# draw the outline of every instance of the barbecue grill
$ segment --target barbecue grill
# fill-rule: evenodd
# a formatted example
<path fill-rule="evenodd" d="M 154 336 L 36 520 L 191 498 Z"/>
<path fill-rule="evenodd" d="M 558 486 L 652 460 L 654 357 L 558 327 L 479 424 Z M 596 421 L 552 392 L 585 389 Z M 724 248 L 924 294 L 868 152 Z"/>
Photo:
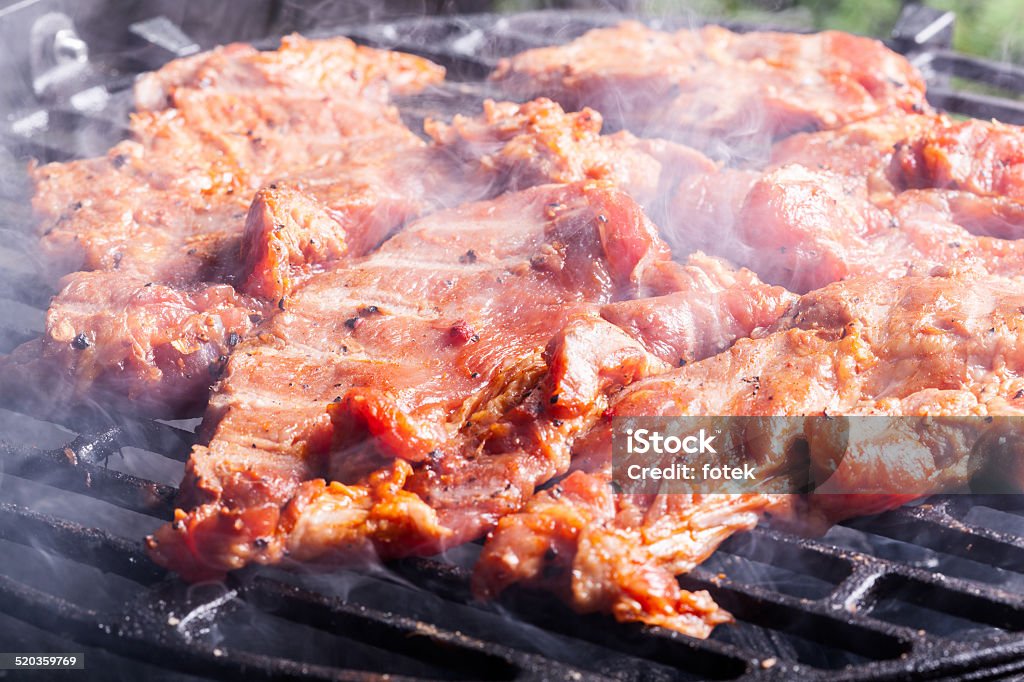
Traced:
<path fill-rule="evenodd" d="M 519 591 L 497 605 L 474 604 L 468 589 L 468 568 L 480 546 L 471 545 L 442 557 L 326 572 L 248 569 L 223 582 L 186 586 L 148 561 L 139 539 L 167 520 L 198 420 L 137 420 L 86 407 L 62 416 L 60 425 L 0 409 L 0 651 L 85 652 L 87 677 L 103 679 L 190 679 L 208 677 L 315 680 L 369 679 L 385 673 L 400 679 L 759 679 L 998 678 L 1024 672 L 1024 495 L 949 496 L 838 526 L 820 539 L 807 539 L 763 527 L 729 540 L 710 560 L 680 580 L 688 589 L 705 589 L 738 619 L 704 642 L 653 627 L 615 624 L 608 616 L 578 616 L 551 599 Z M 94 40 L 55 3 L 27 1 L 0 9 L 0 29 L 9 39 L 5 66 L 19 75 L 0 84 L 11 115 L 0 123 L 0 231 L 0 263 L 0 351 L 38 334 L 50 292 L 34 271 L 23 165 L 28 156 L 47 161 L 100 153 L 124 135 L 132 76 L 161 63 L 231 39 L 255 39 L 309 26 L 301 13 L 269 3 L 252 3 L 239 21 L 198 25 L 186 13 L 154 14 L 123 16 L 123 34 L 100 22 Z M 558 11 L 514 15 L 459 15 L 397 20 L 306 31 L 315 34 L 346 34 L 364 43 L 418 53 L 448 66 L 451 82 L 399 103 L 409 121 L 476 108 L 490 93 L 483 79 L 499 58 L 531 47 L 565 41 L 618 19 L 616 15 Z M 1012 93 L 1024 91 L 1024 69 L 960 55 L 950 49 L 953 15 L 912 6 L 906 8 L 890 42 L 924 71 L 934 105 L 955 113 L 1024 123 L 1024 106 Z M 671 28 L 682 20 L 650 20 Z"/>

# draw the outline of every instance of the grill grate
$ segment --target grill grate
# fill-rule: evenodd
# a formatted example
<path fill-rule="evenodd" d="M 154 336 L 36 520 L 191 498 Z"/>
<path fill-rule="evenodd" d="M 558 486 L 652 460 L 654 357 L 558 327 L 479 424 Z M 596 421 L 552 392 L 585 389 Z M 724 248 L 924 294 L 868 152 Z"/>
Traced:
<path fill-rule="evenodd" d="M 681 579 L 685 587 L 707 590 L 739 619 L 704 642 L 651 627 L 618 624 L 602 616 L 580 616 L 538 594 L 514 593 L 499 606 L 472 603 L 467 569 L 479 547 L 470 545 L 442 559 L 405 560 L 382 568 L 321 573 L 247 569 L 224 583 L 184 586 L 148 561 L 137 539 L 168 518 L 196 422 L 137 421 L 94 414 L 67 415 L 66 428 L 0 410 L 0 440 L 7 441 L 0 463 L 0 630 L 11 643 L 44 641 L 68 651 L 87 647 L 88 669 L 131 679 L 148 673 L 305 680 L 375 679 L 382 672 L 399 679 L 743 679 L 933 677 L 996 678 L 1024 670 L 1024 500 L 1021 496 L 951 496 L 846 524 L 813 541 L 763 527 L 732 539 L 704 565 Z M 3 286 L 0 344 L 5 349 L 40 332 L 47 293 L 29 265 L 33 242 L 20 228 L 29 222 L 19 157 L 30 154 L 47 161 L 99 152 L 124 135 L 128 78 L 108 80 L 98 108 L 75 106 L 74 97 L 40 110 L 21 112 L 0 132 L 12 153 L 0 156 Z M 490 93 L 481 79 L 502 56 L 534 46 L 569 40 L 616 17 L 564 12 L 417 20 L 339 29 L 365 43 L 417 52 L 447 65 L 455 82 L 400 103 L 410 121 L 474 108 Z M 962 89 L 960 78 L 1014 91 L 1024 90 L 1024 69 L 961 56 L 948 50 L 947 15 L 907 11 L 893 41 L 927 73 L 934 104 L 955 112 L 1024 123 L 1022 103 Z"/>

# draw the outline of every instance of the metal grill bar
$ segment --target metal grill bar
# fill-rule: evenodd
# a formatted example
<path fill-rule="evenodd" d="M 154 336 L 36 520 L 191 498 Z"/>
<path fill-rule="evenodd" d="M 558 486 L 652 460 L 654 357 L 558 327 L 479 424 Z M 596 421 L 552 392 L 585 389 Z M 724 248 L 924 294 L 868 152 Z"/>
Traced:
<path fill-rule="evenodd" d="M 885 595 L 894 576 L 914 588 L 915 594 L 933 605 L 937 589 L 955 597 L 949 601 L 960 614 L 1009 630 L 1024 628 L 1024 607 L 1021 595 L 942 576 L 894 562 L 840 549 L 823 542 L 801 539 L 774 530 L 758 529 L 748 536 L 739 536 L 724 549 L 749 556 L 777 552 L 778 546 L 786 546 L 841 562 L 861 565 L 826 600 L 816 601 L 794 598 L 755 586 L 738 584 L 698 569 L 683 579 L 685 587 L 711 590 L 718 600 L 746 621 L 784 630 L 789 622 L 798 623 L 802 634 L 831 643 L 841 637 L 872 658 L 893 659 L 905 654 L 935 650 L 932 639 L 909 628 L 889 625 L 849 611 L 870 606 Z M 5 505 L 0 505 L 1 538 L 46 550 L 152 585 L 164 576 L 143 557 L 138 545 L 98 531 Z M 670 634 L 652 637 L 649 628 L 611 627 L 601 619 L 582 633 L 576 617 L 558 612 L 553 618 L 563 620 L 562 630 L 627 651 L 639 644 L 646 658 L 665 664 L 712 673 L 750 671 L 752 658 L 736 647 L 713 641 L 704 642 Z M 397 567 L 398 572 L 451 599 L 469 603 L 465 572 L 432 560 L 405 561 Z M 95 619 L 95 614 L 72 610 L 62 601 L 41 597 L 32 601 L 32 610 L 54 617 Z M 248 594 L 265 596 L 285 591 L 303 602 L 322 600 L 311 592 L 301 592 L 260 578 Z M 323 612 L 306 616 L 293 600 L 284 611 L 291 618 L 326 627 Z M 1017 640 L 1017 645 L 993 646 L 992 657 L 1021 655 L 1024 644 Z M 332 616 L 342 620 L 368 616 L 366 610 L 351 606 Z M 9 596 L 28 604 L 33 591 L 20 589 Z M 543 613 L 528 598 L 519 611 L 529 614 Z M 649 639 L 656 640 L 662 651 L 652 651 Z M 900 510 L 890 513 L 896 517 L 912 510 Z M 126 480 L 121 485 L 138 485 L 137 481 Z M 694 668 L 695 657 L 705 664 Z M 896 661 L 901 671 L 906 661 Z M 548 627 L 551 620 L 540 617 Z M 417 623 L 416 628 L 433 627 Z M 49 625 L 37 618 L 32 622 Z"/>

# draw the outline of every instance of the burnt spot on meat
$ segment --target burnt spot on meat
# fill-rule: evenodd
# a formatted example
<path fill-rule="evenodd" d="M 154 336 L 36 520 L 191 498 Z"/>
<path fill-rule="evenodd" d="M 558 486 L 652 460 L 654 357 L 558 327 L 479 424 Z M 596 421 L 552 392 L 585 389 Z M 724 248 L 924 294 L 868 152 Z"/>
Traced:
<path fill-rule="evenodd" d="M 230 332 L 227 336 L 226 342 L 229 347 L 233 347 L 237 345 L 240 340 L 240 336 L 235 332 Z"/>
<path fill-rule="evenodd" d="M 1018 399 L 1024 398 L 1024 389 L 1019 389 L 1015 394 L 1013 399 L 1016 400 L 1020 400 Z"/>
<path fill-rule="evenodd" d="M 470 377 L 475 379 L 476 377 L 477 379 L 480 375 L 480 373 L 475 371 L 473 372 L 471 372 Z"/>
<path fill-rule="evenodd" d="M 558 403 L 559 398 L 559 394 L 555 394 L 550 397 L 549 402 L 553 405 Z"/>
<path fill-rule="evenodd" d="M 680 357 L 678 361 L 678 367 L 685 367 L 688 363 L 687 359 L 683 357 Z"/>
<path fill-rule="evenodd" d="M 478 258 L 476 253 L 473 249 L 469 249 L 471 250 L 466 251 L 463 255 L 459 257 L 459 262 L 463 264 L 472 264 L 476 262 Z"/>
<path fill-rule="evenodd" d="M 352 317 L 345 320 L 344 325 L 347 328 L 354 331 L 363 321 L 360 317 Z"/>
<path fill-rule="evenodd" d="M 267 548 L 269 545 L 269 539 L 262 537 L 256 538 L 253 542 L 254 547 L 260 550 Z"/>
<path fill-rule="evenodd" d="M 84 333 L 80 333 L 74 337 L 71 343 L 72 347 L 77 350 L 84 350 L 88 348 L 92 345 L 90 340 Z"/>
<path fill-rule="evenodd" d="M 283 296 L 278 302 L 278 306 L 279 310 L 284 311 L 285 311 L 285 299 Z"/>
<path fill-rule="evenodd" d="M 553 418 L 552 423 L 556 428 L 562 426 L 564 422 L 562 420 L 558 419 L 554 419 Z"/>
<path fill-rule="evenodd" d="M 122 167 L 126 164 L 128 160 L 128 156 L 124 154 L 118 154 L 111 159 L 111 163 L 114 168 L 118 169 Z"/>
<path fill-rule="evenodd" d="M 359 310 L 359 315 L 362 317 L 367 317 L 375 315 L 382 314 L 377 305 L 371 305 L 363 308 Z"/>
<path fill-rule="evenodd" d="M 258 314 L 250 314 L 248 317 L 249 321 L 254 325 L 260 324 L 263 320 L 262 316 Z"/>

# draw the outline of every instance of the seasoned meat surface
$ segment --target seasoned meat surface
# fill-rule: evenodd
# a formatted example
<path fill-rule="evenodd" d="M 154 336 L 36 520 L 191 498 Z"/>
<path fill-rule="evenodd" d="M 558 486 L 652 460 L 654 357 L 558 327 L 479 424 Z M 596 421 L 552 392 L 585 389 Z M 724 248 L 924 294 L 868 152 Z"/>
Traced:
<path fill-rule="evenodd" d="M 273 89 L 313 91 L 387 103 L 390 94 L 411 94 L 444 80 L 445 70 L 426 59 L 398 52 L 378 50 L 359 45 L 344 37 L 312 41 L 295 34 L 283 38 L 279 49 L 272 52 L 262 52 L 247 44 L 235 43 L 190 57 L 176 60 L 157 71 L 142 75 L 135 84 L 134 94 L 138 109 L 153 111 L 167 108 L 180 90 L 213 90 L 229 92 Z"/>
<path fill-rule="evenodd" d="M 641 621 L 705 639 L 716 625 L 731 621 L 731 615 L 715 603 L 708 593 L 683 590 L 675 578 L 707 558 L 730 534 L 752 529 L 767 510 L 786 505 L 785 496 L 758 495 L 672 494 L 656 496 L 625 495 L 614 492 L 608 473 L 574 472 L 556 485 L 536 494 L 520 513 L 504 516 L 489 537 L 473 576 L 473 590 L 481 598 L 494 598 L 513 584 L 554 593 L 578 611 L 612 613 L 620 622 Z"/>
<path fill-rule="evenodd" d="M 44 257 L 54 278 L 70 270 L 48 310 L 45 335 L 2 359 L 0 374 L 4 386 L 33 386 L 13 392 L 43 410 L 57 409 L 67 399 L 98 399 L 125 409 L 162 414 L 201 405 L 233 345 L 274 308 L 272 303 L 234 291 L 245 217 L 254 191 L 272 179 L 343 163 L 357 145 L 363 164 L 382 163 L 382 157 L 425 145 L 402 124 L 387 100 L 389 78 L 406 91 L 440 80 L 444 71 L 420 58 L 358 47 L 346 39 L 312 41 L 290 36 L 277 51 L 263 53 L 236 45 L 173 63 L 139 81 L 136 94 L 140 112 L 131 117 L 132 138 L 115 146 L 105 157 L 44 165 L 31 170 L 37 188 L 34 200 Z"/>
<path fill-rule="evenodd" d="M 284 308 L 258 336 L 236 348 L 211 402 L 206 422 L 210 442 L 192 452 L 184 504 L 194 509 L 154 536 L 153 557 L 191 578 L 220 573 L 251 561 L 279 561 L 285 549 L 292 558 L 351 558 L 368 551 L 387 556 L 432 552 L 481 535 L 502 515 L 519 508 L 538 485 L 568 470 L 570 444 L 599 418 L 610 390 L 671 366 L 644 348 L 655 344 L 644 327 L 619 328 L 601 317 L 602 305 L 643 296 L 689 293 L 697 312 L 677 319 L 705 322 L 704 296 L 715 296 L 729 312 L 715 340 L 744 335 L 784 313 L 791 300 L 786 292 L 760 283 L 748 273 L 731 273 L 720 263 L 704 257 L 684 267 L 671 262 L 669 251 L 635 201 L 607 184 L 547 185 L 419 219 L 368 257 L 312 278 L 285 300 Z M 709 352 L 708 346 L 685 347 L 695 332 L 680 329 L 679 352 L 685 355 Z M 766 307 L 752 314 L 753 301 Z"/>
<path fill-rule="evenodd" d="M 1018 150 L 1024 137 L 1022 128 L 991 122 L 955 122 L 944 116 L 911 116 L 861 121 L 837 130 L 796 135 L 776 145 L 770 162 L 763 170 L 729 169 L 688 176 L 678 185 L 671 207 L 667 238 L 677 250 L 699 248 L 749 267 L 766 280 L 804 293 L 849 277 L 874 275 L 897 276 L 926 273 L 935 267 L 974 261 L 993 274 L 1016 275 L 1022 272 L 1024 205 L 1018 195 Z"/>
<path fill-rule="evenodd" d="M 0 391 L 55 407 L 76 402 L 169 416 L 206 410 L 172 520 L 146 541 L 151 558 L 191 581 L 214 579 L 249 564 L 356 562 L 435 553 L 486 536 L 472 584 L 476 595 L 492 599 L 514 585 L 552 592 L 580 612 L 601 612 L 702 637 L 731 617 L 705 592 L 688 592 L 677 581 L 732 535 L 768 520 L 807 532 L 997 475 L 1013 490 L 1024 484 L 1020 448 L 997 419 L 1024 410 L 1021 312 L 1024 308 L 1022 129 L 994 122 L 957 121 L 928 109 L 921 77 L 910 63 L 875 41 L 843 34 L 736 33 L 717 27 L 668 33 L 629 22 L 502 61 L 492 81 L 519 102 L 489 101 L 448 121 L 426 120 L 422 136 L 407 129 L 392 98 L 441 84 L 445 70 L 419 57 L 358 46 L 349 40 L 286 37 L 275 51 L 234 44 L 174 62 L 137 80 L 130 137 L 102 157 L 31 167 L 44 267 L 61 289 L 48 308 L 45 335 L 0 359 Z M 756 465 L 769 484 L 751 492 L 624 493 L 611 478 L 612 425 L 617 417 L 677 416 L 714 420 L 744 414 L 754 421 L 720 434 L 729 446 L 693 460 Z M 935 416 L 892 423 L 854 443 L 842 437 L 848 417 Z M 792 496 L 793 482 L 826 480 L 814 493 Z"/>
<path fill-rule="evenodd" d="M 584 107 L 577 111 L 566 112 L 560 105 L 543 96 L 524 104 L 485 102 L 483 116 L 471 117 L 456 115 L 450 125 L 428 120 L 427 132 L 448 154 L 453 154 L 465 163 L 465 173 L 489 177 L 500 186 L 512 190 L 546 182 L 570 182 L 588 179 L 613 181 L 623 187 L 648 210 L 682 178 L 700 172 L 712 172 L 718 167 L 702 154 L 688 147 L 660 139 L 639 138 L 626 131 L 601 136 L 603 117 L 600 112 Z"/>
<path fill-rule="evenodd" d="M 141 79 L 136 89 L 140 111 L 131 118 L 132 139 L 115 146 L 104 158 L 43 165 L 32 172 L 37 188 L 34 202 L 45 253 L 55 261 L 56 274 L 78 269 L 127 269 L 137 266 L 142 270 L 193 281 L 217 255 L 217 249 L 237 247 L 221 243 L 239 234 L 241 220 L 255 190 L 277 178 L 342 161 L 351 138 L 382 137 L 391 148 L 422 144 L 398 119 L 397 111 L 387 103 L 388 63 L 408 60 L 430 64 L 418 58 L 354 46 L 349 40 L 309 41 L 295 37 L 285 40 L 279 50 L 263 53 L 240 45 L 175 62 Z M 166 93 L 159 107 L 147 103 L 145 93 L 155 80 L 164 83 Z M 330 73 L 340 74 L 341 85 L 316 72 L 324 63 L 335 65 Z M 192 79 L 179 77 L 193 59 L 203 64 Z M 203 248 L 181 247 L 197 237 L 205 237 Z M 428 83 L 444 75 L 437 67 L 422 66 L 433 75 Z M 248 65 L 267 77 L 244 76 Z M 361 88 L 371 88 L 370 78 L 376 96 L 360 96 Z M 381 62 L 380 69 L 364 68 L 373 60 Z M 257 64 L 249 64 L 238 52 L 244 53 Z"/>
<path fill-rule="evenodd" d="M 687 147 L 666 141 L 639 139 L 627 133 L 601 136 L 602 118 L 595 111 L 567 112 L 550 100 L 542 98 L 522 104 L 486 102 L 480 116 L 457 116 L 450 125 L 428 120 L 426 128 L 434 143 L 414 148 L 394 145 L 381 135 L 352 141 L 339 161 L 306 174 L 286 177 L 259 192 L 250 210 L 243 242 L 243 291 L 277 301 L 294 285 L 293 279 L 342 256 L 358 256 L 369 252 L 409 219 L 437 210 L 545 183 L 603 179 L 623 188 L 645 207 L 654 207 L 685 176 L 713 171 L 716 167 L 707 157 Z"/>
<path fill-rule="evenodd" d="M 776 434 L 777 447 L 737 452 L 756 461 L 764 479 L 794 469 L 829 471 L 838 490 L 885 491 L 874 494 L 813 494 L 801 500 L 794 495 L 679 493 L 640 496 L 611 493 L 611 421 L 613 417 L 691 415 L 902 415 L 965 416 L 1020 415 L 1024 405 L 1022 335 L 1023 282 L 965 270 L 891 280 L 864 278 L 833 284 L 805 296 L 770 327 L 710 358 L 633 382 L 614 397 L 600 424 L 574 444 L 574 466 L 585 468 L 535 496 L 521 513 L 505 516 L 489 536 L 475 572 L 474 587 L 481 596 L 492 596 L 517 583 L 557 593 L 578 611 L 608 610 L 621 620 L 638 620 L 705 637 L 722 613 L 681 590 L 673 577 L 703 560 L 730 534 L 753 527 L 761 514 L 775 514 L 804 529 L 821 530 L 840 519 L 888 510 L 919 497 L 921 489 L 952 490 L 963 486 L 985 466 L 990 448 L 971 448 L 982 434 L 978 420 L 938 424 L 899 422 L 839 453 L 822 429 Z M 797 438 L 808 440 L 810 462 L 794 461 L 795 451 L 781 444 Z M 886 456 L 897 446 L 912 457 Z"/>
<path fill-rule="evenodd" d="M 671 33 L 651 29 L 633 21 L 592 31 L 565 45 L 531 50 L 502 61 L 492 76 L 503 89 L 520 97 L 549 96 L 572 110 L 587 106 L 600 110 L 614 125 L 642 135 L 684 140 L 699 147 L 715 149 L 752 135 L 781 136 L 808 129 L 828 129 L 881 114 L 921 112 L 928 109 L 922 77 L 911 64 L 876 41 L 831 31 L 809 35 L 758 32 L 738 34 L 717 26 Z"/>
<path fill-rule="evenodd" d="M 198 344 L 173 309 L 156 313 L 150 296 L 144 314 L 139 305 L 113 304 L 104 287 L 134 291 L 150 283 L 180 289 L 182 293 L 233 284 L 238 311 L 260 320 L 276 313 L 284 297 L 302 280 L 340 260 L 368 253 L 415 216 L 541 182 L 593 179 L 616 182 L 650 205 L 669 192 L 675 178 L 716 168 L 705 156 L 675 143 L 639 139 L 627 134 L 600 136 L 601 118 L 596 112 L 567 113 L 548 99 L 520 105 L 488 102 L 479 118 L 459 117 L 452 125 L 428 124 L 435 141 L 427 145 L 396 121 L 392 108 L 359 99 L 339 103 L 331 116 L 332 103 L 309 106 L 284 91 L 271 93 L 291 118 L 257 123 L 236 120 L 237 106 L 216 111 L 214 124 L 172 127 L 194 136 L 189 143 L 157 137 L 135 144 L 139 163 L 120 161 L 113 150 L 108 158 L 42 167 L 37 212 L 52 217 L 76 195 L 73 184 L 86 166 L 99 168 L 97 200 L 73 201 L 74 214 L 56 216 L 56 226 L 43 240 L 62 240 L 87 250 L 106 275 L 72 274 L 50 308 L 47 336 L 7 358 L 5 373 L 13 384 L 33 375 L 50 378 L 41 382 L 41 403 L 56 395 L 125 394 L 129 409 L 200 405 L 230 350 L 227 340 L 252 331 L 253 323 L 225 325 L 216 312 L 195 320 L 206 327 Z M 246 87 L 219 93 L 174 89 L 174 101 L 182 101 L 184 94 L 252 99 L 264 112 L 271 111 L 262 91 L 247 82 Z M 227 159 L 211 140 L 241 140 L 238 153 Z M 76 302 L 82 291 L 109 303 L 84 310 Z M 136 330 L 151 326 L 145 317 L 162 319 L 165 328 L 143 337 Z M 86 338 L 93 350 L 82 354 L 67 339 Z M 124 223 L 107 218 L 117 212 L 134 217 Z M 210 174 L 228 183 L 206 187 Z M 245 212 L 242 196 L 253 199 Z"/>

